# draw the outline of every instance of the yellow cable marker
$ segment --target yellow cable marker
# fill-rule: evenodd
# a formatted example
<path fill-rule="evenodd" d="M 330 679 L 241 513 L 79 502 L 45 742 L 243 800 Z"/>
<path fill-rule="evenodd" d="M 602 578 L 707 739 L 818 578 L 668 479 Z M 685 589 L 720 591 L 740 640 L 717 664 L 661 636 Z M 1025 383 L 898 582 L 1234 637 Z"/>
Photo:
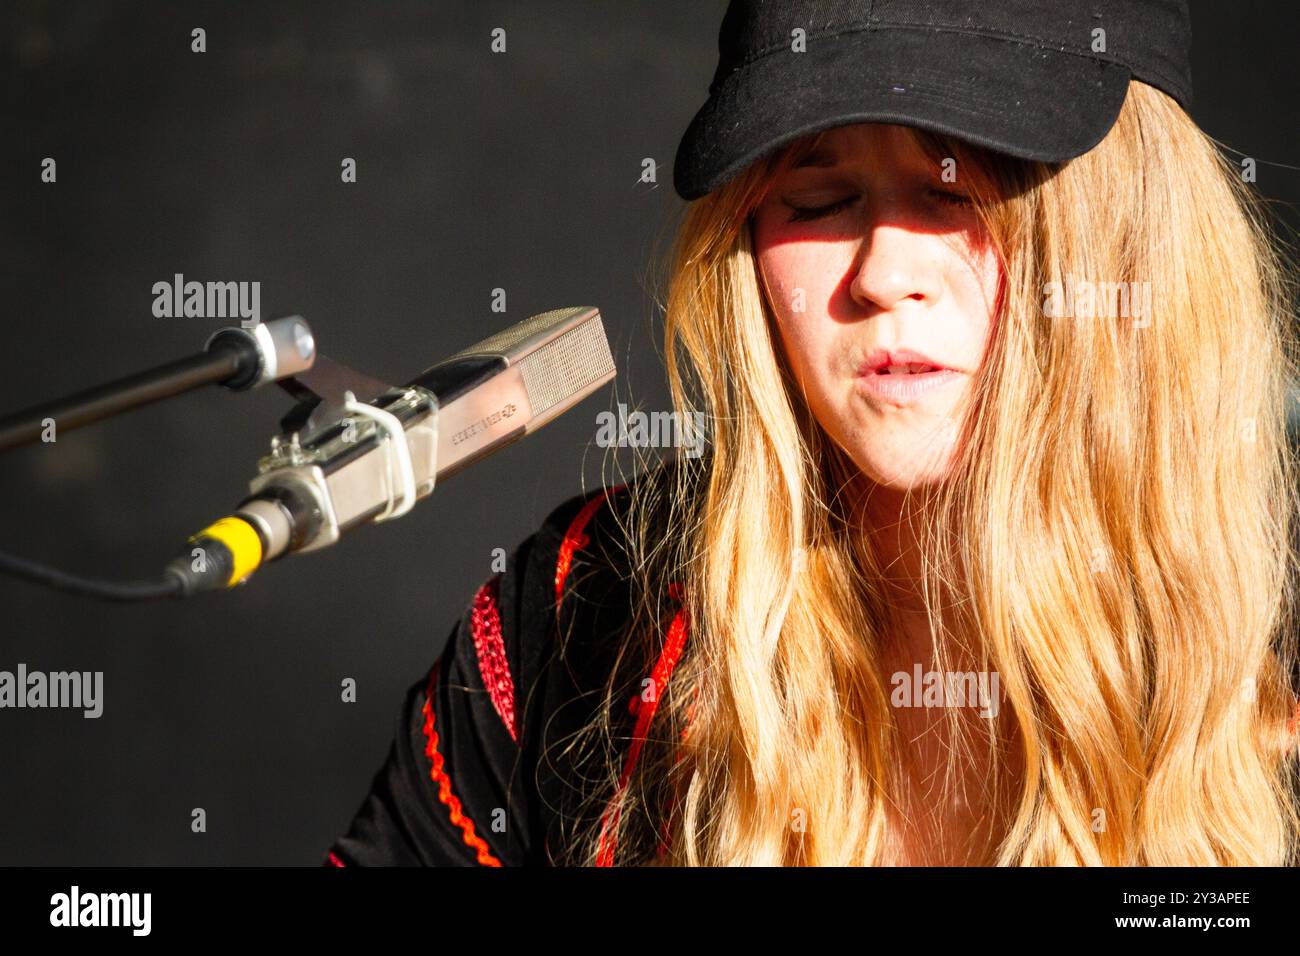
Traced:
<path fill-rule="evenodd" d="M 250 524 L 242 519 L 233 516 L 220 519 L 201 531 L 190 540 L 194 541 L 205 536 L 222 542 L 232 553 L 233 565 L 231 575 L 226 584 L 227 588 L 233 587 L 257 569 L 261 562 L 263 554 L 261 540 L 256 531 Z"/>

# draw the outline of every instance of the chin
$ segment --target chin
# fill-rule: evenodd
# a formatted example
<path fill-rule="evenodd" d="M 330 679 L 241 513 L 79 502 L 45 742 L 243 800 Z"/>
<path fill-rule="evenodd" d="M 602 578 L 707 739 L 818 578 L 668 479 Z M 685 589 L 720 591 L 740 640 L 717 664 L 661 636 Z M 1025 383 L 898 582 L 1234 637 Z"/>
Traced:
<path fill-rule="evenodd" d="M 909 492 L 915 493 L 928 489 L 936 488 L 943 484 L 947 477 L 947 473 L 930 472 L 899 474 L 873 474 L 864 470 L 865 475 L 876 487 L 901 494 Z"/>
<path fill-rule="evenodd" d="M 913 448 L 903 449 L 858 448 L 851 453 L 851 457 L 864 476 L 875 485 L 897 492 L 916 491 L 941 485 L 949 478 L 952 470 L 950 453 L 945 449 L 928 443 Z"/>

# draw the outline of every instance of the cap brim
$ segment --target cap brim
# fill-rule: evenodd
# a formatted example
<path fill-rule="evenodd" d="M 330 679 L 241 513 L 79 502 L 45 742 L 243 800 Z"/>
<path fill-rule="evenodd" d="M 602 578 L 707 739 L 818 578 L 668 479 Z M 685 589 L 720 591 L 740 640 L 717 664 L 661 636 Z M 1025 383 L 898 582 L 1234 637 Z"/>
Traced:
<path fill-rule="evenodd" d="M 1131 74 L 1124 65 L 1008 40 L 953 32 L 892 28 L 854 32 L 810 41 L 806 52 L 781 51 L 760 58 L 728 75 L 693 118 L 678 148 L 674 166 L 674 187 L 682 199 L 693 200 L 724 184 L 754 161 L 803 136 L 826 128 L 858 122 L 896 123 L 952 135 L 985 148 L 1026 159 L 1060 163 L 1089 151 L 1109 132 L 1124 102 Z"/>

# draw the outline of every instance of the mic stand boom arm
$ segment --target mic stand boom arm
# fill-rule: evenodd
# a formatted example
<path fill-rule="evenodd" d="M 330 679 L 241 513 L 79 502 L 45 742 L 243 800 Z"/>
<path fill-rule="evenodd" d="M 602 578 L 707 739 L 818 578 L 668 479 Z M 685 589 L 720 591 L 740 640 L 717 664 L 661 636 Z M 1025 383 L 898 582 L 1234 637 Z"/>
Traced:
<path fill-rule="evenodd" d="M 311 329 L 301 316 L 289 316 L 258 324 L 252 330 L 236 327 L 222 329 L 210 337 L 203 352 L 0 417 L 0 452 L 38 441 L 50 420 L 58 431 L 64 432 L 216 382 L 237 392 L 309 370 L 317 355 Z"/>

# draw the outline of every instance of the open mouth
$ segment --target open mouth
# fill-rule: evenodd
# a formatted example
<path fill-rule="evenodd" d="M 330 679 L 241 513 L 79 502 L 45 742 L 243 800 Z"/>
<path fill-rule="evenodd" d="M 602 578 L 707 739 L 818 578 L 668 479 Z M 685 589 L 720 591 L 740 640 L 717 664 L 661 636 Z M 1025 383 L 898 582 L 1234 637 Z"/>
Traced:
<path fill-rule="evenodd" d="M 946 370 L 936 366 L 913 363 L 902 365 L 890 365 L 882 366 L 871 374 L 880 375 L 921 375 Z"/>
<path fill-rule="evenodd" d="M 904 365 L 883 366 L 873 372 L 867 372 L 859 376 L 857 380 L 865 393 L 870 397 L 888 404 L 901 406 L 917 400 L 961 378 L 963 374 L 955 370 L 931 365 L 910 364 Z"/>

